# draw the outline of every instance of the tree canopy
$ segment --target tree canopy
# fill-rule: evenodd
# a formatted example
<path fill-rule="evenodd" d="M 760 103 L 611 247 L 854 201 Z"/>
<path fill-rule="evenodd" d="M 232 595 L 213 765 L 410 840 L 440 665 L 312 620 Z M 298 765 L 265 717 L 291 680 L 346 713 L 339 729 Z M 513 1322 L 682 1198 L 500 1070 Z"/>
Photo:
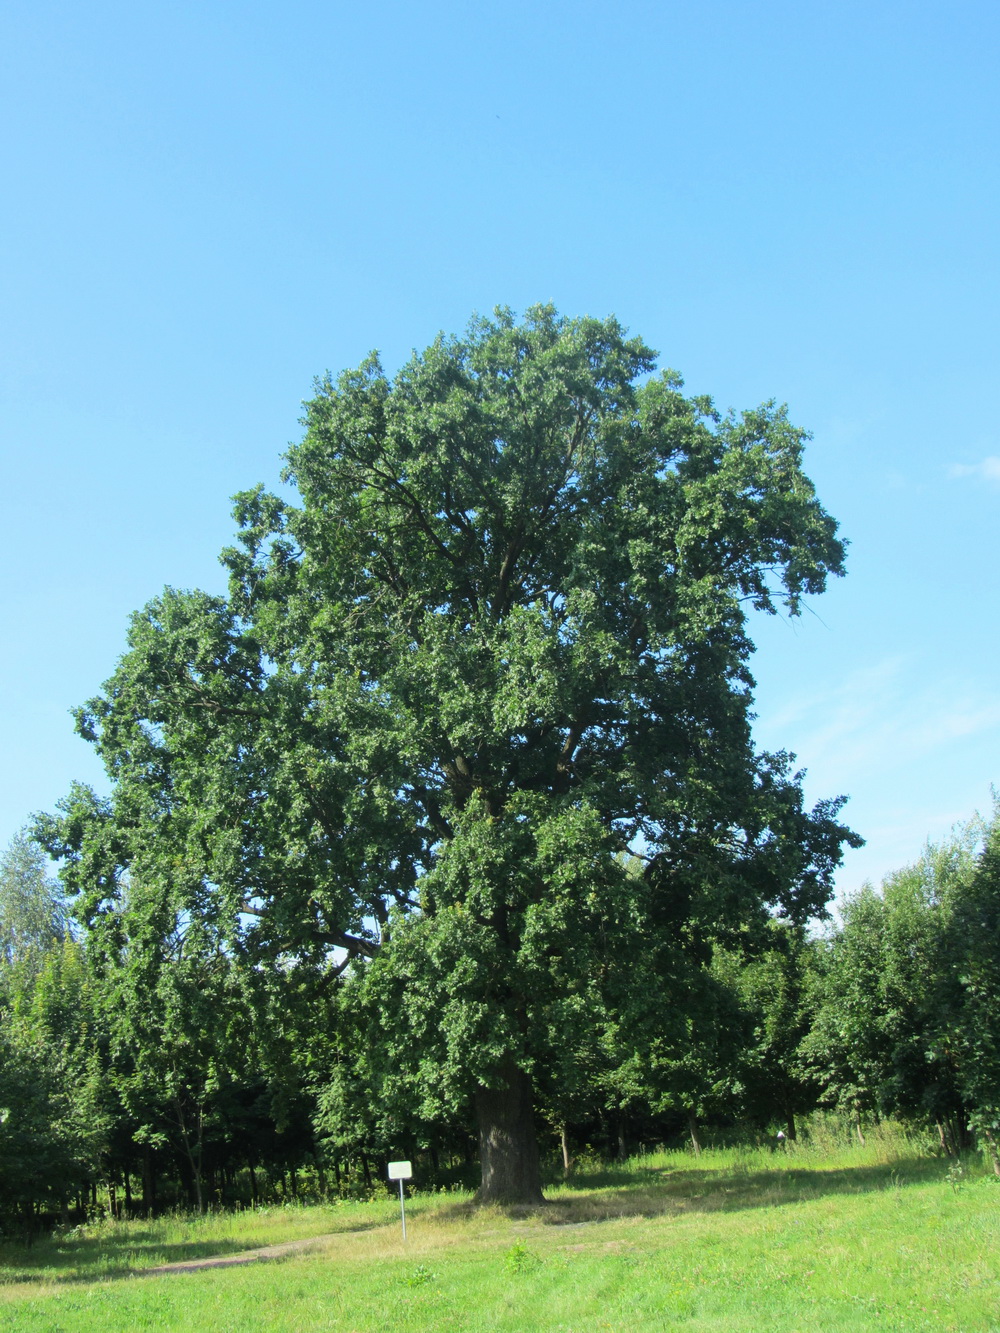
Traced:
<path fill-rule="evenodd" d="M 37 967 L 47 947 L 65 936 L 65 910 L 58 884 L 49 877 L 46 855 L 41 846 L 22 829 L 12 840 L 0 857 L 0 958 L 9 966 L 15 964 L 30 970 Z"/>
<path fill-rule="evenodd" d="M 724 416 L 705 398 L 687 398 L 675 373 L 654 374 L 654 353 L 612 319 L 569 319 L 535 306 L 521 324 L 505 309 L 433 344 L 390 379 L 374 354 L 355 371 L 319 381 L 285 471 L 296 502 L 257 488 L 236 497 L 239 542 L 222 556 L 231 576 L 228 598 L 167 590 L 133 618 L 126 656 L 77 723 L 103 756 L 113 787 L 106 802 L 78 788 L 41 832 L 109 965 L 142 986 L 140 959 L 190 935 L 190 955 L 228 958 L 246 969 L 247 1005 L 264 996 L 271 1012 L 331 1003 L 341 1025 L 330 1082 L 334 1122 L 359 1105 L 369 1133 L 391 1144 L 433 1122 L 477 1119 L 485 1201 L 540 1198 L 534 1110 L 565 1105 L 592 1075 L 627 1102 L 640 1082 L 650 1103 L 669 1095 L 691 1024 L 683 999 L 712 942 L 762 948 L 771 913 L 797 923 L 824 910 L 843 845 L 859 841 L 838 821 L 839 799 L 807 809 L 789 755 L 757 753 L 752 742 L 749 611 L 795 613 L 843 567 L 844 549 L 801 466 L 804 435 L 775 404 Z"/>

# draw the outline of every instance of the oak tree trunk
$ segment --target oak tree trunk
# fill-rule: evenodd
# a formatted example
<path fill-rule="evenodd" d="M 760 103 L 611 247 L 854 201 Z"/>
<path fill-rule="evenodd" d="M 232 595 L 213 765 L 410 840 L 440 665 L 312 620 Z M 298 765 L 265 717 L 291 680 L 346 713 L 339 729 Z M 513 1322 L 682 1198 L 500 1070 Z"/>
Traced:
<path fill-rule="evenodd" d="M 482 1182 L 476 1197 L 479 1204 L 520 1205 L 536 1205 L 544 1202 L 541 1185 L 539 1157 L 533 1112 L 531 1079 L 511 1061 L 507 1059 L 497 1072 L 495 1086 L 478 1088 L 475 1098 L 482 1174 Z"/>

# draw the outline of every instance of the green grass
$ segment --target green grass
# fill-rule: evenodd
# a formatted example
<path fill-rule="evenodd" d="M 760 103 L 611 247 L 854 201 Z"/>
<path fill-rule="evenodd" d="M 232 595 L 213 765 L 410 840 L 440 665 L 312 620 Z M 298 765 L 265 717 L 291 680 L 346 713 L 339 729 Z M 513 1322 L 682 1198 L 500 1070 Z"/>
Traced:
<path fill-rule="evenodd" d="M 519 1215 L 473 1209 L 466 1195 L 419 1195 L 408 1204 L 409 1242 L 403 1246 L 393 1200 L 103 1224 L 33 1246 L 0 1251 L 0 1328 L 66 1333 L 93 1329 L 316 1330 L 392 1333 L 398 1330 L 554 1331 L 585 1333 L 601 1329 L 772 1330 L 1000 1330 L 1000 1182 L 968 1163 L 962 1175 L 898 1141 L 851 1149 L 802 1149 L 783 1154 L 725 1151 L 643 1157 L 616 1171 L 582 1170 L 570 1183 L 551 1189 L 547 1208 Z M 142 1278 L 128 1275 L 145 1267 L 324 1235 L 313 1249 L 272 1263 Z"/>

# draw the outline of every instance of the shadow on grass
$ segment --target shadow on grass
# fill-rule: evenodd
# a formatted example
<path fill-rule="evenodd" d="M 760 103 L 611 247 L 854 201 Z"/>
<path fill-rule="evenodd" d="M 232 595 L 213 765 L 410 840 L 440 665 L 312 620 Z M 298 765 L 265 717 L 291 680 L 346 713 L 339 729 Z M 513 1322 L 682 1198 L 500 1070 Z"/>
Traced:
<path fill-rule="evenodd" d="M 112 1235 L 55 1239 L 38 1243 L 31 1249 L 17 1252 L 9 1245 L 0 1248 L 0 1287 L 43 1281 L 59 1284 L 90 1283 L 141 1274 L 144 1269 L 169 1264 L 230 1257 L 286 1244 L 307 1246 L 321 1236 L 366 1232 L 386 1225 L 386 1219 L 366 1219 L 338 1225 L 331 1218 L 331 1224 L 316 1236 L 297 1237 L 285 1242 L 268 1235 L 233 1237 L 171 1243 L 157 1237 L 154 1229 L 116 1237 Z"/>
<path fill-rule="evenodd" d="M 124 1276 L 147 1262 L 156 1264 L 221 1256 L 263 1247 L 267 1240 L 227 1240 L 169 1243 L 152 1239 L 145 1245 L 132 1237 L 119 1241 L 106 1237 L 75 1242 L 63 1241 L 51 1247 L 39 1244 L 36 1254 L 12 1258 L 9 1252 L 0 1257 L 0 1285 L 44 1280 L 62 1282 L 90 1282 L 116 1276 Z"/>
<path fill-rule="evenodd" d="M 588 1173 L 548 1187 L 555 1192 L 542 1207 L 511 1207 L 499 1210 L 511 1218 L 536 1221 L 546 1226 L 564 1226 L 618 1220 L 629 1217 L 646 1218 L 773 1208 L 834 1195 L 866 1193 L 942 1179 L 941 1165 L 934 1160 L 914 1156 L 876 1165 L 831 1169 L 792 1166 L 781 1160 L 773 1169 L 707 1168 L 639 1168 L 624 1172 L 607 1171 Z M 474 1216 L 475 1203 L 465 1201 L 442 1208 L 439 1217 L 459 1219 Z"/>

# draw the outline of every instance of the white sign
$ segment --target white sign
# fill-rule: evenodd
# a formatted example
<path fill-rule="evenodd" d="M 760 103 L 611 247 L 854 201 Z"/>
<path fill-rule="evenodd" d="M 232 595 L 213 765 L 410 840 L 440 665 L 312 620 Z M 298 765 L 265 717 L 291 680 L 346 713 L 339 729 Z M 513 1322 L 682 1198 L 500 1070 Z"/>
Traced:
<path fill-rule="evenodd" d="M 402 1161 L 400 1162 L 390 1162 L 388 1165 L 388 1180 L 406 1180 L 411 1179 L 413 1174 L 411 1161 Z"/>

